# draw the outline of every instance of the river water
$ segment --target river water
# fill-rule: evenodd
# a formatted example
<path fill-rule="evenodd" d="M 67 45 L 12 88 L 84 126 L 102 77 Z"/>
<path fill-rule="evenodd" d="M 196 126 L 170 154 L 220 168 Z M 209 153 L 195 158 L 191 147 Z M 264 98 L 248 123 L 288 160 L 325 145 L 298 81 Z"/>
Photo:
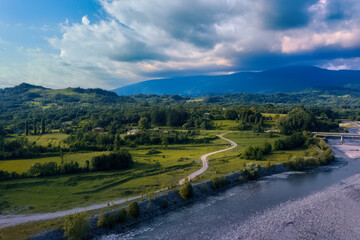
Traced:
<path fill-rule="evenodd" d="M 347 215 L 360 215 L 360 189 L 354 189 L 360 181 L 360 162 L 358 158 L 360 151 L 360 139 L 345 139 L 345 143 L 340 145 L 340 138 L 328 139 L 337 160 L 330 165 L 306 172 L 295 172 L 279 174 L 264 178 L 258 181 L 240 185 L 199 202 L 133 226 L 125 231 L 101 237 L 102 240 L 121 239 L 268 239 L 360 239 L 360 226 L 358 217 L 353 218 Z M 359 132 L 358 126 L 350 132 Z"/>

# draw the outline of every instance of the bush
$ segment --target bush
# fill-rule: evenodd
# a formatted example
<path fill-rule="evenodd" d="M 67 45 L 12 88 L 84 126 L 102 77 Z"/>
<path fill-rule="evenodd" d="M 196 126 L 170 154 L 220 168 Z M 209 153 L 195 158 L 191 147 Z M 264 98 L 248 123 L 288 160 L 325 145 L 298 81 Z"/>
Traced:
<path fill-rule="evenodd" d="M 127 219 L 127 213 L 125 209 L 123 207 L 118 213 L 117 221 L 120 223 L 125 223 Z"/>
<path fill-rule="evenodd" d="M 284 139 L 280 139 L 276 141 L 275 140 L 274 146 L 275 150 L 285 150 L 297 148 L 303 146 L 305 143 L 306 139 L 302 133 L 295 133 L 291 135 L 291 136 Z"/>
<path fill-rule="evenodd" d="M 127 218 L 127 213 L 125 209 L 122 209 L 119 211 L 108 212 L 104 214 L 101 212 L 98 219 L 97 223 L 97 227 L 103 227 L 112 228 L 118 223 L 122 223 L 126 222 Z"/>
<path fill-rule="evenodd" d="M 246 148 L 244 154 L 246 159 L 255 160 L 261 160 L 263 157 L 263 152 L 261 148 L 257 146 L 258 147 L 254 147 L 250 146 L 251 147 Z"/>
<path fill-rule="evenodd" d="M 108 212 L 104 214 L 101 212 L 98 219 L 97 224 L 98 227 L 106 227 L 110 228 L 114 227 L 117 222 L 117 216 L 115 212 Z"/>
<path fill-rule="evenodd" d="M 265 165 L 266 172 L 267 171 L 268 171 L 271 166 L 271 164 L 269 160 L 268 160 Z"/>
<path fill-rule="evenodd" d="M 138 218 L 140 215 L 139 206 L 138 208 L 138 203 L 136 202 L 131 202 L 127 208 L 127 210 L 126 210 L 128 215 L 132 218 Z"/>
<path fill-rule="evenodd" d="M 56 162 L 47 162 L 47 163 L 40 164 L 42 163 L 35 163 L 30 167 L 28 171 L 29 175 L 38 177 L 39 176 L 48 176 L 55 175 L 59 173 L 59 170 Z"/>
<path fill-rule="evenodd" d="M 146 154 L 147 155 L 149 155 L 158 154 L 162 152 L 155 149 L 153 149 L 149 150 Z"/>
<path fill-rule="evenodd" d="M 93 157 L 92 162 L 92 166 L 95 171 L 104 170 L 105 170 L 126 169 L 131 167 L 133 163 L 131 154 L 128 151 L 124 150 L 120 150 L 119 152 L 108 154 L 110 155 L 102 155 Z"/>
<path fill-rule="evenodd" d="M 263 146 L 263 149 L 262 150 L 264 155 L 266 155 L 270 153 L 271 153 L 272 149 L 272 145 L 270 143 L 266 142 L 265 142 Z"/>
<path fill-rule="evenodd" d="M 254 180 L 258 178 L 259 176 L 259 172 L 260 168 L 259 165 L 258 165 L 254 163 L 248 163 L 247 165 L 246 163 L 245 169 L 243 171 L 247 179 L 252 180 Z"/>
<path fill-rule="evenodd" d="M 72 162 L 62 164 L 61 167 L 61 172 L 67 174 L 77 173 L 82 171 L 83 169 L 80 167 L 78 162 L 70 161 Z"/>
<path fill-rule="evenodd" d="M 164 197 L 161 202 L 160 208 L 161 207 L 162 209 L 166 209 L 168 206 L 168 202 L 167 198 Z"/>
<path fill-rule="evenodd" d="M 186 180 L 184 184 L 181 187 L 179 191 L 179 195 L 185 200 L 188 200 L 193 197 L 193 190 L 192 186 L 189 181 Z"/>
<path fill-rule="evenodd" d="M 88 221 L 87 220 L 86 216 L 86 212 L 82 212 L 80 213 L 76 213 L 71 215 L 67 215 L 65 218 L 64 225 L 63 223 L 64 236 L 66 237 L 70 240 L 74 240 L 85 239 L 87 234 L 87 232 L 90 226 Z"/>
<path fill-rule="evenodd" d="M 220 189 L 221 188 L 227 185 L 228 183 L 228 182 L 224 176 L 220 177 L 216 177 L 211 180 L 212 184 L 213 185 L 211 185 L 214 190 Z"/>

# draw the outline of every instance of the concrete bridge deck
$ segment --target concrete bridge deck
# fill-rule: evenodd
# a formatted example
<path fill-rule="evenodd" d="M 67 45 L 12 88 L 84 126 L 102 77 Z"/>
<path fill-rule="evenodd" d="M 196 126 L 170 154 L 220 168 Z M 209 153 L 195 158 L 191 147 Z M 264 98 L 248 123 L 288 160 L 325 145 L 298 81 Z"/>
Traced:
<path fill-rule="evenodd" d="M 340 140 L 343 144 L 344 140 L 344 137 L 351 138 L 360 138 L 360 134 L 348 133 L 343 133 L 327 132 L 312 132 L 315 136 L 320 137 L 339 137 L 342 139 Z"/>

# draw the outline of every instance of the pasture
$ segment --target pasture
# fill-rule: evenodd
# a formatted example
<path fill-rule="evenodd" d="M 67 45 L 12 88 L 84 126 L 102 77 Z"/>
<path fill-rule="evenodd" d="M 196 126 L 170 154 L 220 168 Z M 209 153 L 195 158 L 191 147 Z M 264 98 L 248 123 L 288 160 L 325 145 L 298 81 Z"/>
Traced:
<path fill-rule="evenodd" d="M 133 169 L 118 171 L 91 172 L 69 175 L 23 179 L 4 181 L 0 182 L 0 193 L 2 200 L 8 202 L 8 207 L 1 209 L 4 212 L 9 211 L 19 213 L 27 213 L 56 211 L 66 209 L 70 209 L 77 206 L 86 206 L 92 204 L 109 201 L 121 198 L 145 194 L 147 192 L 177 185 L 179 180 L 201 167 L 200 156 L 209 152 L 225 148 L 226 146 L 222 140 L 216 140 L 211 144 L 177 145 L 172 145 L 166 148 L 155 146 L 143 146 L 133 149 L 129 149 L 133 156 L 135 163 Z M 77 156 L 79 161 L 83 158 L 82 162 L 90 156 L 84 153 Z M 162 153 L 150 155 L 146 154 L 152 149 L 156 149 Z M 32 160 L 13 160 L 14 164 L 22 163 L 22 161 L 34 161 Z M 51 158 L 46 158 L 41 161 L 51 161 Z"/>

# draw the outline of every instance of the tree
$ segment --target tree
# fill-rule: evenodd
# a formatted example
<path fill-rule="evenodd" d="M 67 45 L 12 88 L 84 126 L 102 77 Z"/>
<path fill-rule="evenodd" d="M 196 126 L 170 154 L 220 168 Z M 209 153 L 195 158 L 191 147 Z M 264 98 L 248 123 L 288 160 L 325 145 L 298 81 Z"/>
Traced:
<path fill-rule="evenodd" d="M 45 134 L 46 132 L 45 123 L 46 125 L 45 120 L 45 118 L 42 118 L 41 123 L 41 134 Z"/>
<path fill-rule="evenodd" d="M 126 210 L 128 215 L 132 218 L 136 218 L 140 216 L 140 212 L 139 210 L 138 203 L 136 202 L 131 202 L 127 208 L 127 210 Z"/>
<path fill-rule="evenodd" d="M 37 135 L 37 123 L 34 119 L 33 124 L 33 134 L 36 135 Z"/>
<path fill-rule="evenodd" d="M 125 150 L 121 150 L 121 151 L 107 155 L 102 155 L 96 156 L 92 158 L 92 166 L 95 171 L 108 170 L 123 169 L 127 169 L 131 167 L 133 163 L 131 154 L 127 151 Z"/>
<path fill-rule="evenodd" d="M 181 187 L 179 191 L 179 195 L 185 200 L 187 200 L 193 197 L 193 190 L 192 186 L 188 180 L 186 180 L 184 184 Z"/>
<path fill-rule="evenodd" d="M 144 131 L 150 129 L 151 125 L 147 117 L 144 117 L 140 118 L 140 119 L 138 123 L 138 127 L 142 130 Z"/>
<path fill-rule="evenodd" d="M 29 132 L 29 124 L 28 120 L 26 120 L 25 125 L 25 135 L 28 136 Z"/>
<path fill-rule="evenodd" d="M 118 151 L 120 150 L 121 142 L 120 135 L 118 134 L 116 134 L 114 142 L 114 151 Z"/>
<path fill-rule="evenodd" d="M 82 213 L 77 213 L 70 215 L 65 216 L 65 220 L 63 225 L 64 235 L 66 237 L 70 240 L 74 240 L 87 239 L 86 236 L 87 232 L 90 227 L 90 225 L 86 217 L 87 213 L 85 212 L 80 212 Z"/>

